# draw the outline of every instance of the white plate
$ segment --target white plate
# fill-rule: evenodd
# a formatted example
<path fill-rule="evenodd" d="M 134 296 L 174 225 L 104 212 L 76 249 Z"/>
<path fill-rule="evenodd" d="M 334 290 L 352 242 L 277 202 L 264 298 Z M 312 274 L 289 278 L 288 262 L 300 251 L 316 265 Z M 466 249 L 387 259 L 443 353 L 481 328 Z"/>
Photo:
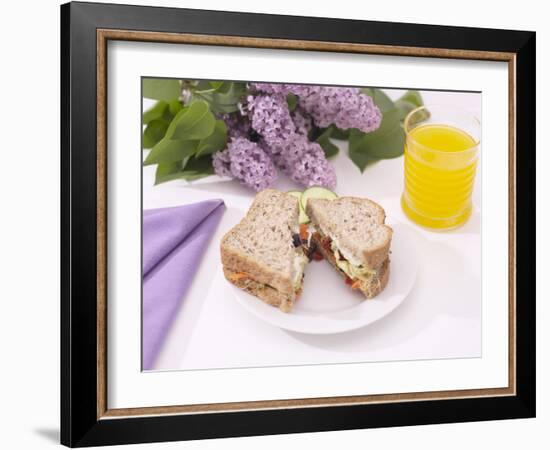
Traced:
<path fill-rule="evenodd" d="M 386 316 L 404 300 L 412 289 L 416 278 L 418 259 L 413 235 L 409 232 L 406 225 L 387 220 L 394 231 L 391 246 L 390 278 L 387 287 L 373 299 L 368 300 L 345 284 L 343 279 L 327 261 L 313 261 L 306 267 L 303 292 L 290 313 L 283 313 L 279 309 L 266 304 L 257 298 L 231 285 L 234 294 L 239 304 L 259 318 L 275 326 L 288 330 L 310 334 L 333 334 L 352 330 L 366 326 Z"/>

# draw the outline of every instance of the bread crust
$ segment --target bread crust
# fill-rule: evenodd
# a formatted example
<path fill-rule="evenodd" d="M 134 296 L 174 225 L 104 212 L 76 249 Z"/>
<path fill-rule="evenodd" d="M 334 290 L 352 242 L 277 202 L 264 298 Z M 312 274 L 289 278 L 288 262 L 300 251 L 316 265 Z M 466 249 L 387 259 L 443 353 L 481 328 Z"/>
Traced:
<path fill-rule="evenodd" d="M 311 220 L 316 229 L 320 232 L 320 225 L 322 218 L 318 215 L 315 207 L 327 205 L 326 203 L 341 200 L 348 200 L 360 202 L 366 202 L 376 209 L 377 213 L 376 217 L 379 223 L 379 227 L 386 229 L 388 231 L 386 239 L 380 244 L 372 246 L 368 249 L 366 249 L 355 255 L 362 261 L 365 267 L 371 268 L 375 268 L 381 265 L 387 257 L 389 252 L 393 233 L 393 229 L 384 223 L 386 217 L 384 209 L 377 203 L 369 199 L 354 197 L 340 197 L 336 200 L 316 199 L 308 199 L 306 207 L 306 213 Z"/>
<path fill-rule="evenodd" d="M 387 262 L 387 263 L 385 267 L 385 271 L 384 269 L 379 276 L 380 278 L 380 287 L 378 291 L 373 295 L 377 295 L 385 289 L 388 283 L 390 274 L 390 261 L 388 257 Z"/>
<path fill-rule="evenodd" d="M 364 259 L 366 267 L 373 268 L 378 266 L 384 262 L 387 258 L 389 253 L 391 242 L 391 237 L 386 240 L 386 242 L 373 248 L 362 252 Z M 383 224 L 382 226 L 386 228 L 391 232 L 390 237 L 393 233 L 393 229 L 387 225 Z"/>
<path fill-rule="evenodd" d="M 259 282 L 251 278 L 244 278 L 236 279 L 232 277 L 240 272 L 238 272 L 231 270 L 226 267 L 223 268 L 225 278 L 231 283 L 237 287 L 259 298 L 266 303 L 272 306 L 278 307 L 282 312 L 288 312 L 291 310 L 296 298 L 296 294 L 289 296 L 272 287 Z"/>

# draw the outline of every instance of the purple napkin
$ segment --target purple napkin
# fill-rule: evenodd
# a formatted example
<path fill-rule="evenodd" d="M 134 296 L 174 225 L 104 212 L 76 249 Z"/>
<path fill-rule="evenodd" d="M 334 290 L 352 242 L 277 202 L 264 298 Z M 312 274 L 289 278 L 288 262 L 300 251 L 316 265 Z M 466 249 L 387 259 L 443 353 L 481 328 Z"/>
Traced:
<path fill-rule="evenodd" d="M 163 343 L 165 337 L 179 306 L 189 287 L 208 243 L 220 221 L 224 208 L 223 200 L 215 199 L 177 207 L 148 210 L 143 211 L 143 301 L 142 334 L 142 370 L 151 370 Z"/>

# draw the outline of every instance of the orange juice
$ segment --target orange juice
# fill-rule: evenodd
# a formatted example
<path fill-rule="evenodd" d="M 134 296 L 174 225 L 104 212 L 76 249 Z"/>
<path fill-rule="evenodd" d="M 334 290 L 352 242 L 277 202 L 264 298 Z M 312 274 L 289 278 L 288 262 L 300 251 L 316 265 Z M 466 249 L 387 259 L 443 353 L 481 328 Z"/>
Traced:
<path fill-rule="evenodd" d="M 472 206 L 471 197 L 475 178 L 478 153 L 478 142 L 471 135 L 459 128 L 453 126 L 434 123 L 419 125 L 407 131 L 404 162 L 405 186 L 401 201 L 403 210 L 412 221 L 427 227 L 445 229 L 461 226 L 471 216 Z"/>

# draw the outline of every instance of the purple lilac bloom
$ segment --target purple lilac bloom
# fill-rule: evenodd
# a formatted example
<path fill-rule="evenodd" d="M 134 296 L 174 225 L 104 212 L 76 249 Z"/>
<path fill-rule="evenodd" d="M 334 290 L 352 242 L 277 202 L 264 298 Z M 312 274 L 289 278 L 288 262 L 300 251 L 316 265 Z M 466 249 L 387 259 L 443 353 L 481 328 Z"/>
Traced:
<path fill-rule="evenodd" d="M 277 94 L 286 95 L 290 93 L 289 84 L 263 83 L 250 83 L 250 88 L 254 91 L 262 92 L 268 94 Z"/>
<path fill-rule="evenodd" d="M 292 177 L 295 181 L 307 187 L 316 186 L 322 186 L 333 190 L 336 186 L 336 175 L 333 167 L 330 165 L 321 149 L 321 153 L 317 152 L 308 152 L 294 165 Z M 314 145 L 318 146 L 318 144 L 313 143 Z"/>
<path fill-rule="evenodd" d="M 333 168 L 326 159 L 324 152 L 319 144 L 310 141 L 304 136 L 295 133 L 293 136 L 280 146 L 270 147 L 269 153 L 278 167 L 294 181 L 306 187 L 317 185 L 326 187 L 332 189 L 336 186 L 336 176 Z"/>
<path fill-rule="evenodd" d="M 278 94 L 286 96 L 291 93 L 297 95 L 305 95 L 310 91 L 311 86 L 305 85 L 292 84 L 276 83 L 250 83 L 251 90 L 262 92 L 268 94 Z"/>
<path fill-rule="evenodd" d="M 264 150 L 257 144 L 245 138 L 236 138 L 231 140 L 227 147 L 227 149 L 214 155 L 213 164 L 216 174 L 223 176 L 232 176 L 240 181 L 244 184 L 258 191 L 272 186 L 277 177 L 275 166 Z"/>
<path fill-rule="evenodd" d="M 321 128 L 325 128 L 333 124 L 342 129 L 356 128 L 364 132 L 373 131 L 379 127 L 382 115 L 370 97 L 355 88 L 347 88 L 261 83 L 253 83 L 249 85 L 255 94 L 249 96 L 241 114 L 236 113 L 222 117 L 226 122 L 230 139 L 227 149 L 214 155 L 213 166 L 218 175 L 234 177 L 258 191 L 272 185 L 276 178 L 275 165 L 296 182 L 306 187 L 317 185 L 333 189 L 336 184 L 336 176 L 333 168 L 327 160 L 323 150 L 318 143 L 309 141 L 307 137 L 314 123 Z M 286 97 L 290 92 L 298 96 L 298 106 L 291 114 L 289 110 Z M 254 134 L 258 139 L 250 136 Z"/>
<path fill-rule="evenodd" d="M 230 164 L 231 162 L 229 153 L 228 149 L 224 149 L 226 150 L 216 152 L 213 156 L 212 162 L 215 173 L 220 176 L 225 177 L 230 177 L 232 176 L 230 168 Z"/>
<path fill-rule="evenodd" d="M 366 133 L 376 130 L 380 125 L 382 114 L 369 95 L 361 93 L 360 89 L 354 88 L 324 87 L 311 87 L 306 95 L 300 97 L 299 102 L 300 106 L 312 116 L 315 123 L 318 127 L 325 128 L 333 124 L 342 129 L 356 128 Z"/>
<path fill-rule="evenodd" d="M 291 114 L 292 119 L 294 123 L 297 133 L 301 135 L 307 136 L 312 128 L 312 120 L 310 116 L 303 110 L 298 106 Z"/>
<path fill-rule="evenodd" d="M 242 115 L 238 112 L 230 114 L 219 114 L 218 117 L 224 121 L 227 127 L 228 138 L 248 137 L 251 128 L 247 117 Z"/>
<path fill-rule="evenodd" d="M 295 127 L 289 112 L 288 105 L 284 96 L 280 94 L 275 94 L 267 95 L 261 94 L 254 96 L 248 96 L 248 109 L 250 122 L 253 129 L 260 134 L 269 146 L 278 145 L 285 141 L 295 133 Z"/>
<path fill-rule="evenodd" d="M 261 139 L 258 144 L 270 158 L 273 161 L 274 165 L 285 173 L 287 173 L 286 169 L 285 162 L 282 156 L 282 151 L 285 147 L 285 144 L 283 143 L 279 145 L 268 145 L 265 140 Z"/>

